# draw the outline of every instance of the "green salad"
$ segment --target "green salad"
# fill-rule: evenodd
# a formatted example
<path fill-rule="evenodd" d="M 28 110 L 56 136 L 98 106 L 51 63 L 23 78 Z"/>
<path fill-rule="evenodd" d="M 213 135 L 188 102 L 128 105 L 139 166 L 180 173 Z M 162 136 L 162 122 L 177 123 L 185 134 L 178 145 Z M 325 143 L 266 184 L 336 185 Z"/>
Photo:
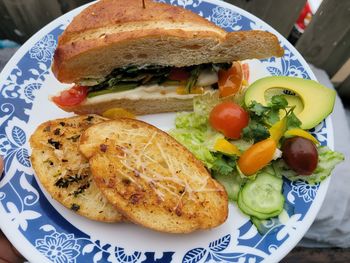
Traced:
<path fill-rule="evenodd" d="M 171 135 L 191 151 L 205 166 L 216 180 L 220 182 L 226 189 L 230 201 L 237 203 L 241 211 L 252 218 L 253 222 L 272 218 L 277 216 L 283 211 L 285 200 L 282 193 L 283 177 L 289 180 L 302 180 L 312 184 L 316 184 L 327 178 L 336 165 L 345 158 L 342 154 L 323 146 L 306 130 L 302 129 L 303 123 L 297 116 L 301 114 L 288 100 L 284 93 L 270 97 L 267 103 L 263 104 L 254 100 L 247 104 L 243 94 L 224 98 L 214 94 L 208 94 L 194 99 L 194 108 L 193 112 L 178 113 L 175 120 L 175 128 L 170 131 Z"/>

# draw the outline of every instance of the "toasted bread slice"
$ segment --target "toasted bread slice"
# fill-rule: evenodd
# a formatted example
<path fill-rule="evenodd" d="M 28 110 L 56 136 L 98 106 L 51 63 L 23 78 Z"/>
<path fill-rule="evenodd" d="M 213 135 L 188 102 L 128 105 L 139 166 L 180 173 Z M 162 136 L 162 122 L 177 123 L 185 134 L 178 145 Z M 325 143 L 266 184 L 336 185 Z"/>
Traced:
<path fill-rule="evenodd" d="M 31 160 L 35 173 L 36 177 L 51 196 L 66 207 L 76 212 L 81 215 L 94 220 L 109 222 L 117 222 L 122 220 L 121 214 L 117 212 L 113 205 L 109 204 L 107 200 L 102 194 L 92 179 L 88 161 L 79 151 L 78 147 L 80 134 L 90 126 L 107 120 L 96 115 L 85 115 L 53 120 L 41 124 L 30 138 L 30 144 L 32 149 Z"/>
<path fill-rule="evenodd" d="M 121 119 L 100 123 L 90 127 L 82 135 L 80 142 L 80 150 L 88 158 L 94 179 L 97 185 L 111 203 L 115 205 L 120 212 L 133 222 L 158 231 L 173 233 L 188 233 L 198 229 L 207 229 L 215 227 L 221 224 L 226 220 L 228 213 L 228 201 L 227 194 L 222 186 L 213 179 L 201 162 L 194 157 L 188 150 L 169 135 L 155 127 L 139 120 Z"/>
<path fill-rule="evenodd" d="M 66 83 L 79 83 L 87 79 L 102 79 L 114 69 L 131 65 L 148 65 L 152 64 L 178 67 L 196 65 L 204 63 L 218 63 L 255 58 L 263 58 L 283 55 L 283 51 L 276 36 L 268 32 L 258 30 L 233 32 L 227 32 L 204 18 L 190 11 L 183 8 L 162 3 L 158 3 L 151 0 L 145 0 L 146 9 L 140 0 L 101 0 L 87 8 L 74 18 L 59 39 L 58 45 L 54 55 L 52 70 L 59 81 Z"/>

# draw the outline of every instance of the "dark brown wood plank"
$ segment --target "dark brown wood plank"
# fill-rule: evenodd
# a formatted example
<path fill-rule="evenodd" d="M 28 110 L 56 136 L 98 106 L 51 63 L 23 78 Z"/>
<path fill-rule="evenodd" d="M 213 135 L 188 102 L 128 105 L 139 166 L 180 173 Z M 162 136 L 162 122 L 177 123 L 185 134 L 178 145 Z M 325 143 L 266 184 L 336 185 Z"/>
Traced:
<path fill-rule="evenodd" d="M 324 0 L 316 14 L 312 19 L 311 22 L 297 43 L 296 46 L 307 61 L 312 63 L 318 67 L 326 70 L 329 75 L 333 76 L 337 71 L 346 61 L 350 55 L 350 0 Z"/>
<path fill-rule="evenodd" d="M 337 90 L 339 94 L 341 97 L 349 102 L 350 102 L 350 76 L 348 76 L 345 80 L 345 81 L 338 85 Z"/>
<path fill-rule="evenodd" d="M 225 0 L 228 2 L 244 9 L 260 18 L 266 22 L 274 28 L 280 33 L 286 37 L 290 34 L 292 28 L 307 0 L 290 0 L 286 1 L 276 0 L 249 0 L 251 1 L 243 0 Z"/>
<path fill-rule="evenodd" d="M 28 38 L 44 26 L 62 14 L 60 7 L 56 0 L 25 0 L 27 1 L 19 0 L 2 0 L 2 2 L 6 8 L 17 30 L 23 35 L 22 40 L 26 40 Z"/>
<path fill-rule="evenodd" d="M 284 259 L 279 262 L 282 263 L 346 263 L 350 262 L 350 248 L 345 249 L 339 248 L 307 248 L 297 247 L 290 252 Z"/>
<path fill-rule="evenodd" d="M 65 13 L 75 8 L 90 2 L 93 2 L 90 0 L 57 0 L 61 7 L 61 11 L 64 13 Z"/>
<path fill-rule="evenodd" d="M 15 41 L 19 43 L 23 42 L 26 38 L 18 34 L 16 34 L 16 27 L 3 1 L 0 1 L 0 15 L 1 19 L 0 28 L 0 39 L 9 39 Z"/>

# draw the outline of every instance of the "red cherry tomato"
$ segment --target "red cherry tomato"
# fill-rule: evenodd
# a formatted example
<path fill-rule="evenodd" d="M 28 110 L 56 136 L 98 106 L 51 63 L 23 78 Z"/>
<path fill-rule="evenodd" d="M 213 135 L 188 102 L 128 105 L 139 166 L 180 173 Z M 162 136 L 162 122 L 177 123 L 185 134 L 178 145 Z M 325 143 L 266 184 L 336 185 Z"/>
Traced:
<path fill-rule="evenodd" d="M 187 71 L 183 68 L 172 68 L 170 72 L 168 77 L 170 80 L 183 81 L 187 80 L 190 76 L 190 72 Z"/>
<path fill-rule="evenodd" d="M 223 102 L 223 103 L 216 105 L 212 110 L 209 117 L 209 121 L 212 127 L 216 130 L 223 133 L 227 137 L 232 139 L 236 139 L 240 138 L 241 133 L 243 129 L 248 125 L 249 120 L 249 116 L 247 112 L 243 108 L 236 104 L 232 102 Z"/>
<path fill-rule="evenodd" d="M 70 90 L 65 90 L 61 92 L 59 96 L 56 96 L 52 98 L 53 101 L 56 105 L 65 107 L 66 106 L 72 106 L 80 104 L 87 96 L 87 94 L 88 88 L 84 86 L 80 86 L 76 85 L 69 89 Z"/>
<path fill-rule="evenodd" d="M 220 93 L 220 97 L 224 97 L 228 96 L 233 95 L 240 91 L 242 85 L 243 75 L 242 67 L 240 63 L 239 62 L 235 62 L 231 65 L 233 66 L 227 70 L 219 70 L 218 75 L 218 84 Z"/>

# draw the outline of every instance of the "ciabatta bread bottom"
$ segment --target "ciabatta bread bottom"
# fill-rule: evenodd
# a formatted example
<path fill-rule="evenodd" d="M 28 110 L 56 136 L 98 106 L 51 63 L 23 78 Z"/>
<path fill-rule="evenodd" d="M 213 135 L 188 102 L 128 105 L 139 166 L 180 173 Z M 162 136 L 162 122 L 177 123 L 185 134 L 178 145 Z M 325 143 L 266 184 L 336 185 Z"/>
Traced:
<path fill-rule="evenodd" d="M 190 111 L 193 109 L 193 96 L 188 96 L 185 98 L 170 98 L 163 96 L 164 97 L 152 98 L 154 99 L 149 98 L 145 99 L 145 98 L 132 99 L 128 98 L 116 99 L 108 98 L 101 100 L 97 102 L 88 99 L 87 101 L 79 105 L 66 107 L 59 107 L 63 110 L 69 112 L 73 112 L 77 114 L 89 114 L 93 113 L 97 114 L 101 114 L 107 110 L 113 108 L 122 108 L 131 112 L 137 115 L 142 115 L 160 113 L 167 112 Z"/>

